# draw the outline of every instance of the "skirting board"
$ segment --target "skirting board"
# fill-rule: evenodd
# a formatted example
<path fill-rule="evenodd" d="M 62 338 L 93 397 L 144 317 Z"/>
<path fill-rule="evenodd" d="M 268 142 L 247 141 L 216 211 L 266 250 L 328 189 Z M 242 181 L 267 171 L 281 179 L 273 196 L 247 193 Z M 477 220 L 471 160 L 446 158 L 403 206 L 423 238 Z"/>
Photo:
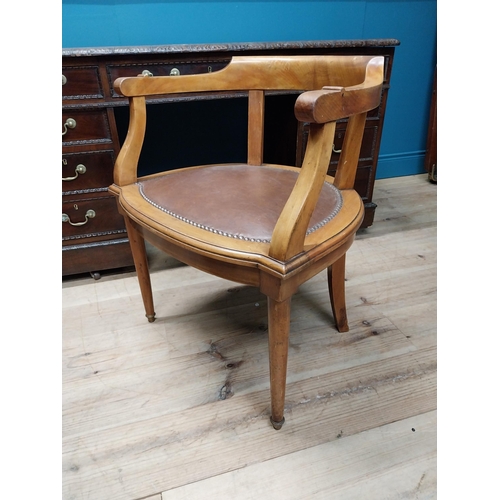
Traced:
<path fill-rule="evenodd" d="M 425 173 L 424 161 L 425 159 L 425 150 L 404 153 L 386 154 L 382 154 L 379 156 L 377 168 L 376 179 L 380 179 L 420 174 Z"/>

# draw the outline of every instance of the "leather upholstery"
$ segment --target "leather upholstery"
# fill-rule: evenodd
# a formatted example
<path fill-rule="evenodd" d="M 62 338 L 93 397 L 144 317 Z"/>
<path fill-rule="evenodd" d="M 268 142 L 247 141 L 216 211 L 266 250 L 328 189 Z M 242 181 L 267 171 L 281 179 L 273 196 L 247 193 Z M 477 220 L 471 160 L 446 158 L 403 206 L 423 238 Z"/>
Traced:
<path fill-rule="evenodd" d="M 142 197 L 157 208 L 179 219 L 206 230 L 234 238 L 260 242 L 269 242 L 279 216 L 296 182 L 299 170 L 262 166 L 251 166 L 243 164 L 232 164 L 228 165 L 215 165 L 198 168 L 169 171 L 163 175 L 141 180 L 138 184 Z M 308 234 L 330 221 L 339 211 L 342 206 L 342 196 L 339 190 L 330 183 L 324 182 L 318 202 L 310 220 Z"/>

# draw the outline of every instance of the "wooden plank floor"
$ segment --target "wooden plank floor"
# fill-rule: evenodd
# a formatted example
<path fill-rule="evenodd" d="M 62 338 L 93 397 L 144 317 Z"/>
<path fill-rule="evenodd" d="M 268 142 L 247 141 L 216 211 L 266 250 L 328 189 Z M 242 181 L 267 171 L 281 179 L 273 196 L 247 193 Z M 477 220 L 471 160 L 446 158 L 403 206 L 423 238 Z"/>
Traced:
<path fill-rule="evenodd" d="M 183 265 L 150 249 L 157 322 L 150 324 L 146 320 L 134 272 L 104 275 L 98 282 L 86 276 L 63 281 L 63 500 L 149 500 L 233 498 L 240 499 L 431 499 L 436 498 L 436 190 L 425 175 L 379 180 L 375 185 L 376 219 L 372 228 L 361 230 L 347 257 L 346 290 L 350 332 L 340 334 L 333 328 L 325 271 L 302 286 L 292 302 L 292 312 L 285 426 L 278 433 L 269 424 L 269 397 L 266 300 L 257 290 L 213 277 Z"/>

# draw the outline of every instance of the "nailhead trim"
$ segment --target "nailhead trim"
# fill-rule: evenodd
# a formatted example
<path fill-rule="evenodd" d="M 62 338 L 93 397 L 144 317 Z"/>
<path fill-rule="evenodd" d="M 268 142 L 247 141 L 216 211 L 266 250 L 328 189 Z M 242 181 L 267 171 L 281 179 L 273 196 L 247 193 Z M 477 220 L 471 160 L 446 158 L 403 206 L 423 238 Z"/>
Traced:
<path fill-rule="evenodd" d="M 191 225 L 207 231 L 227 237 L 247 241 L 261 243 L 270 243 L 271 239 L 265 239 L 251 238 L 240 235 L 231 234 L 193 221 L 177 214 L 159 205 L 145 195 L 143 188 L 143 183 L 137 181 L 136 185 L 139 187 L 139 191 L 142 197 L 149 203 L 156 208 L 169 215 L 175 218 Z M 324 182 L 325 186 L 335 192 L 340 197 L 340 205 L 326 218 L 307 230 L 306 235 L 309 235 L 325 225 L 333 219 L 339 212 L 343 204 L 343 199 L 339 190 L 330 183 Z"/>

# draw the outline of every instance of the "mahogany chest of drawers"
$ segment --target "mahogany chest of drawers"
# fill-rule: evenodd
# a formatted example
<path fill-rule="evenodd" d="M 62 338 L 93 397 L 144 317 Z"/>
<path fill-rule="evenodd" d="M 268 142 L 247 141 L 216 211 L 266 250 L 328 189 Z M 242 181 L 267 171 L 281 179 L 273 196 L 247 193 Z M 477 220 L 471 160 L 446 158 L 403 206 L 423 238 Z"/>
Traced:
<path fill-rule="evenodd" d="M 123 220 L 117 210 L 115 198 L 109 195 L 107 188 L 113 181 L 113 164 L 126 134 L 128 123 L 128 101 L 115 94 L 112 84 L 116 78 L 149 72 L 156 75 L 205 73 L 222 69 L 234 55 L 292 55 L 309 54 L 382 55 L 385 59 L 385 82 L 380 106 L 369 114 L 366 124 L 355 187 L 365 203 L 365 217 L 362 228 L 372 225 L 376 204 L 371 201 L 395 47 L 400 44 L 397 39 L 378 40 L 320 41 L 199 45 L 174 45 L 151 47 L 112 47 L 64 49 L 62 64 L 62 228 L 63 276 L 89 272 L 98 278 L 101 271 L 126 267 L 133 264 Z M 148 99 L 148 113 L 158 113 L 157 125 L 150 132 L 154 138 L 145 144 L 139 167 L 139 175 L 155 172 L 155 163 L 162 161 L 162 167 L 173 168 L 195 164 L 229 161 L 245 161 L 246 120 L 234 118 L 236 110 L 245 110 L 245 96 L 236 94 L 191 96 L 187 112 L 178 107 L 179 102 L 187 99 L 181 95 L 170 98 Z M 264 162 L 301 165 L 308 133 L 308 124 L 298 124 L 293 115 L 293 102 L 297 95 L 291 93 L 266 97 L 266 133 L 273 134 L 273 143 L 281 144 L 276 150 L 264 149 Z M 338 123 L 329 173 L 334 175 L 342 144 L 346 123 Z M 189 121 L 199 124 L 197 149 L 183 145 L 183 132 Z M 212 157 L 210 143 L 222 137 L 228 145 L 226 158 Z M 284 120 L 277 119 L 286 105 L 290 111 Z M 214 110 L 226 118 L 214 122 Z M 166 153 L 167 160 L 157 160 Z"/>

